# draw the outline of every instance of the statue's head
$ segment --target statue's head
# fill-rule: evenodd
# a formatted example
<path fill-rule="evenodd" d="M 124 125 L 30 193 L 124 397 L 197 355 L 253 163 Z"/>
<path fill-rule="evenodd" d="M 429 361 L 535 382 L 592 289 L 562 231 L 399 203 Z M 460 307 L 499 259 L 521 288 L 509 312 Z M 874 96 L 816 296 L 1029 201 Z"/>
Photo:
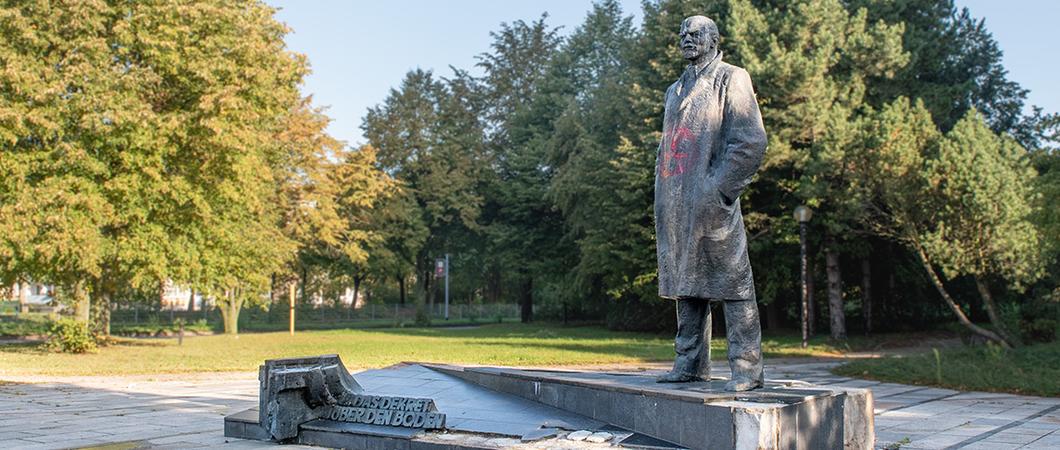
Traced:
<path fill-rule="evenodd" d="M 694 62 L 713 59 L 717 53 L 720 36 L 716 23 L 708 17 L 696 15 L 686 18 L 682 23 L 679 35 L 679 42 L 683 57 L 687 60 Z"/>

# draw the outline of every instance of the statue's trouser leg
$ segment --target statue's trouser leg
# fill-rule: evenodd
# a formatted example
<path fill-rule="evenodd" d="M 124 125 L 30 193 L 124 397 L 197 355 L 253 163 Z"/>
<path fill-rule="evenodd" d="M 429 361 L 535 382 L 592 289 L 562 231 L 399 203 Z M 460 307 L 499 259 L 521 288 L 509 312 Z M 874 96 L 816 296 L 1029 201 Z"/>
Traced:
<path fill-rule="evenodd" d="M 683 298 L 677 300 L 677 315 L 678 327 L 675 343 L 676 358 L 673 372 L 710 379 L 710 337 L 711 333 L 710 302 L 706 299 Z"/>
<path fill-rule="evenodd" d="M 745 380 L 759 383 L 763 383 L 763 368 L 761 350 L 761 328 L 757 303 L 753 300 L 741 300 L 737 301 L 723 301 L 728 344 L 728 358 L 733 380 Z"/>

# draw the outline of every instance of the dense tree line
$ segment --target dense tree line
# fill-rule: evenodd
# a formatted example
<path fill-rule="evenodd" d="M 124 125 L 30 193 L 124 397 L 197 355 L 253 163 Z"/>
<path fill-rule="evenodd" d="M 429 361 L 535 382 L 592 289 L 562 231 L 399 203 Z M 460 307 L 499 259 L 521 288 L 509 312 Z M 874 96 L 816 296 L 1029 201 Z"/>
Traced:
<path fill-rule="evenodd" d="M 273 18 L 274 10 L 256 1 L 143 2 L 120 0 L 91 0 L 62 2 L 8 1 L 0 5 L 0 236 L 0 279 L 6 287 L 23 280 L 52 284 L 82 323 L 91 321 L 97 333 L 108 334 L 111 302 L 157 296 L 168 281 L 186 285 L 217 300 L 227 331 L 235 334 L 241 305 L 266 298 L 277 274 L 289 273 L 303 260 L 326 258 L 345 276 L 366 264 L 371 247 L 378 244 L 377 224 L 367 210 L 399 188 L 375 166 L 375 153 L 370 147 L 350 152 L 323 131 L 329 119 L 298 94 L 307 69 L 305 58 L 286 50 L 283 39 L 288 30 Z"/>
<path fill-rule="evenodd" d="M 1004 345 L 1016 345 L 1050 323 L 1027 324 L 1036 318 L 1054 319 L 1056 312 L 1055 214 L 1049 210 L 1049 192 L 1055 192 L 1055 152 L 1045 149 L 1055 136 L 1056 118 L 1037 110 L 1024 115 L 1026 91 L 1006 77 L 999 48 L 983 23 L 946 0 L 843 1 L 647 1 L 639 29 L 614 1 L 598 1 L 580 26 L 564 37 L 543 18 L 504 24 L 492 36 L 491 50 L 478 58 L 477 77 L 456 69 L 450 79 L 415 70 L 365 117 L 363 131 L 395 178 L 415 185 L 411 218 L 429 225 L 415 274 L 423 279 L 418 296 L 425 302 L 437 295 L 429 286 L 429 259 L 445 252 L 459 255 L 454 269 L 471 298 L 519 300 L 526 321 L 534 311 L 549 318 L 605 320 L 615 328 L 664 330 L 672 319 L 672 306 L 656 299 L 652 189 L 664 91 L 685 68 L 674 42 L 682 18 L 702 13 L 718 20 L 725 59 L 748 69 L 754 79 L 771 143 L 761 172 L 744 198 L 752 262 L 769 327 L 797 321 L 797 226 L 790 213 L 800 203 L 814 208 L 811 247 L 818 294 L 832 338 L 843 339 L 849 327 L 863 330 L 920 327 L 957 319 L 971 332 Z"/>
<path fill-rule="evenodd" d="M 570 32 L 549 26 L 548 16 L 502 24 L 476 66 L 444 75 L 413 69 L 363 119 L 365 146 L 351 150 L 325 133 L 328 117 L 297 92 L 308 63 L 282 46 L 286 29 L 257 1 L 161 2 L 100 0 L 68 3 L 8 2 L 0 9 L 0 185 L 0 282 L 34 279 L 56 284 L 81 317 L 105 331 L 108 302 L 153 296 L 168 279 L 217 298 L 228 329 L 235 332 L 241 304 L 277 302 L 292 282 L 300 287 L 300 302 L 334 298 L 347 287 L 374 299 L 427 306 L 441 298 L 433 271 L 435 258 L 452 255 L 452 298 L 459 303 L 519 301 L 523 320 L 604 321 L 614 329 L 671 329 L 674 305 L 657 298 L 652 193 L 665 90 L 686 68 L 676 44 L 680 21 L 702 13 L 719 22 L 725 59 L 751 72 L 770 140 L 765 163 L 743 199 L 757 289 L 768 329 L 798 322 L 798 225 L 790 213 L 799 204 L 811 206 L 812 326 L 825 327 L 836 340 L 854 331 L 898 330 L 958 320 L 969 333 L 1009 346 L 1054 335 L 1060 291 L 1060 219 L 1053 204 L 1060 189 L 1056 116 L 1025 107 L 1027 92 L 1006 77 L 997 43 L 982 22 L 947 0 L 665 0 L 644 2 L 640 27 L 614 0 L 596 2 L 581 24 Z"/>

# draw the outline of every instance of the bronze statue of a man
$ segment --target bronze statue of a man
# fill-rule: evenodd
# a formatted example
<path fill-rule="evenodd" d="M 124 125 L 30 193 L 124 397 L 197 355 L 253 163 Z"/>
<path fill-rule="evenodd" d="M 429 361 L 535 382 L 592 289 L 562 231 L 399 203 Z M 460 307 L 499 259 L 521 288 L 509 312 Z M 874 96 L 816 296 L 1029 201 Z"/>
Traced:
<path fill-rule="evenodd" d="M 666 92 L 662 140 L 657 157 L 655 200 L 659 295 L 677 301 L 678 332 L 675 341 L 676 358 L 673 370 L 659 377 L 658 382 L 688 382 L 709 379 L 710 341 L 710 307 L 712 302 L 723 303 L 728 342 L 728 356 L 732 377 L 725 387 L 731 391 L 746 391 L 762 386 L 761 329 L 739 198 L 760 165 L 766 148 L 767 138 L 749 75 L 744 69 L 722 62 L 717 25 L 706 16 L 693 16 L 683 20 L 679 40 L 683 57 L 690 62 L 683 75 Z"/>

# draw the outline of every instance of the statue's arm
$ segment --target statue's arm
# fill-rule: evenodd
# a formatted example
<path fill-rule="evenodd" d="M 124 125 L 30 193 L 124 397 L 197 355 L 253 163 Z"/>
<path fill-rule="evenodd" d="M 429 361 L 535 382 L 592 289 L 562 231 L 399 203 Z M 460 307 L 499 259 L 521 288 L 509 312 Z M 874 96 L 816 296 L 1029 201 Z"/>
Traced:
<path fill-rule="evenodd" d="M 671 84 L 666 91 L 664 98 L 663 120 L 663 128 L 658 149 L 657 150 L 657 159 L 663 149 L 668 137 L 666 131 L 669 125 L 665 122 L 667 105 L 669 105 L 677 85 L 677 81 L 676 83 Z"/>
<path fill-rule="evenodd" d="M 718 188 L 724 202 L 732 204 L 748 185 L 761 163 L 766 149 L 767 139 L 759 108 L 748 72 L 742 69 L 737 69 L 732 73 L 728 86 L 724 112 L 727 125 L 722 135 L 726 138 L 724 155 L 718 170 Z"/>

